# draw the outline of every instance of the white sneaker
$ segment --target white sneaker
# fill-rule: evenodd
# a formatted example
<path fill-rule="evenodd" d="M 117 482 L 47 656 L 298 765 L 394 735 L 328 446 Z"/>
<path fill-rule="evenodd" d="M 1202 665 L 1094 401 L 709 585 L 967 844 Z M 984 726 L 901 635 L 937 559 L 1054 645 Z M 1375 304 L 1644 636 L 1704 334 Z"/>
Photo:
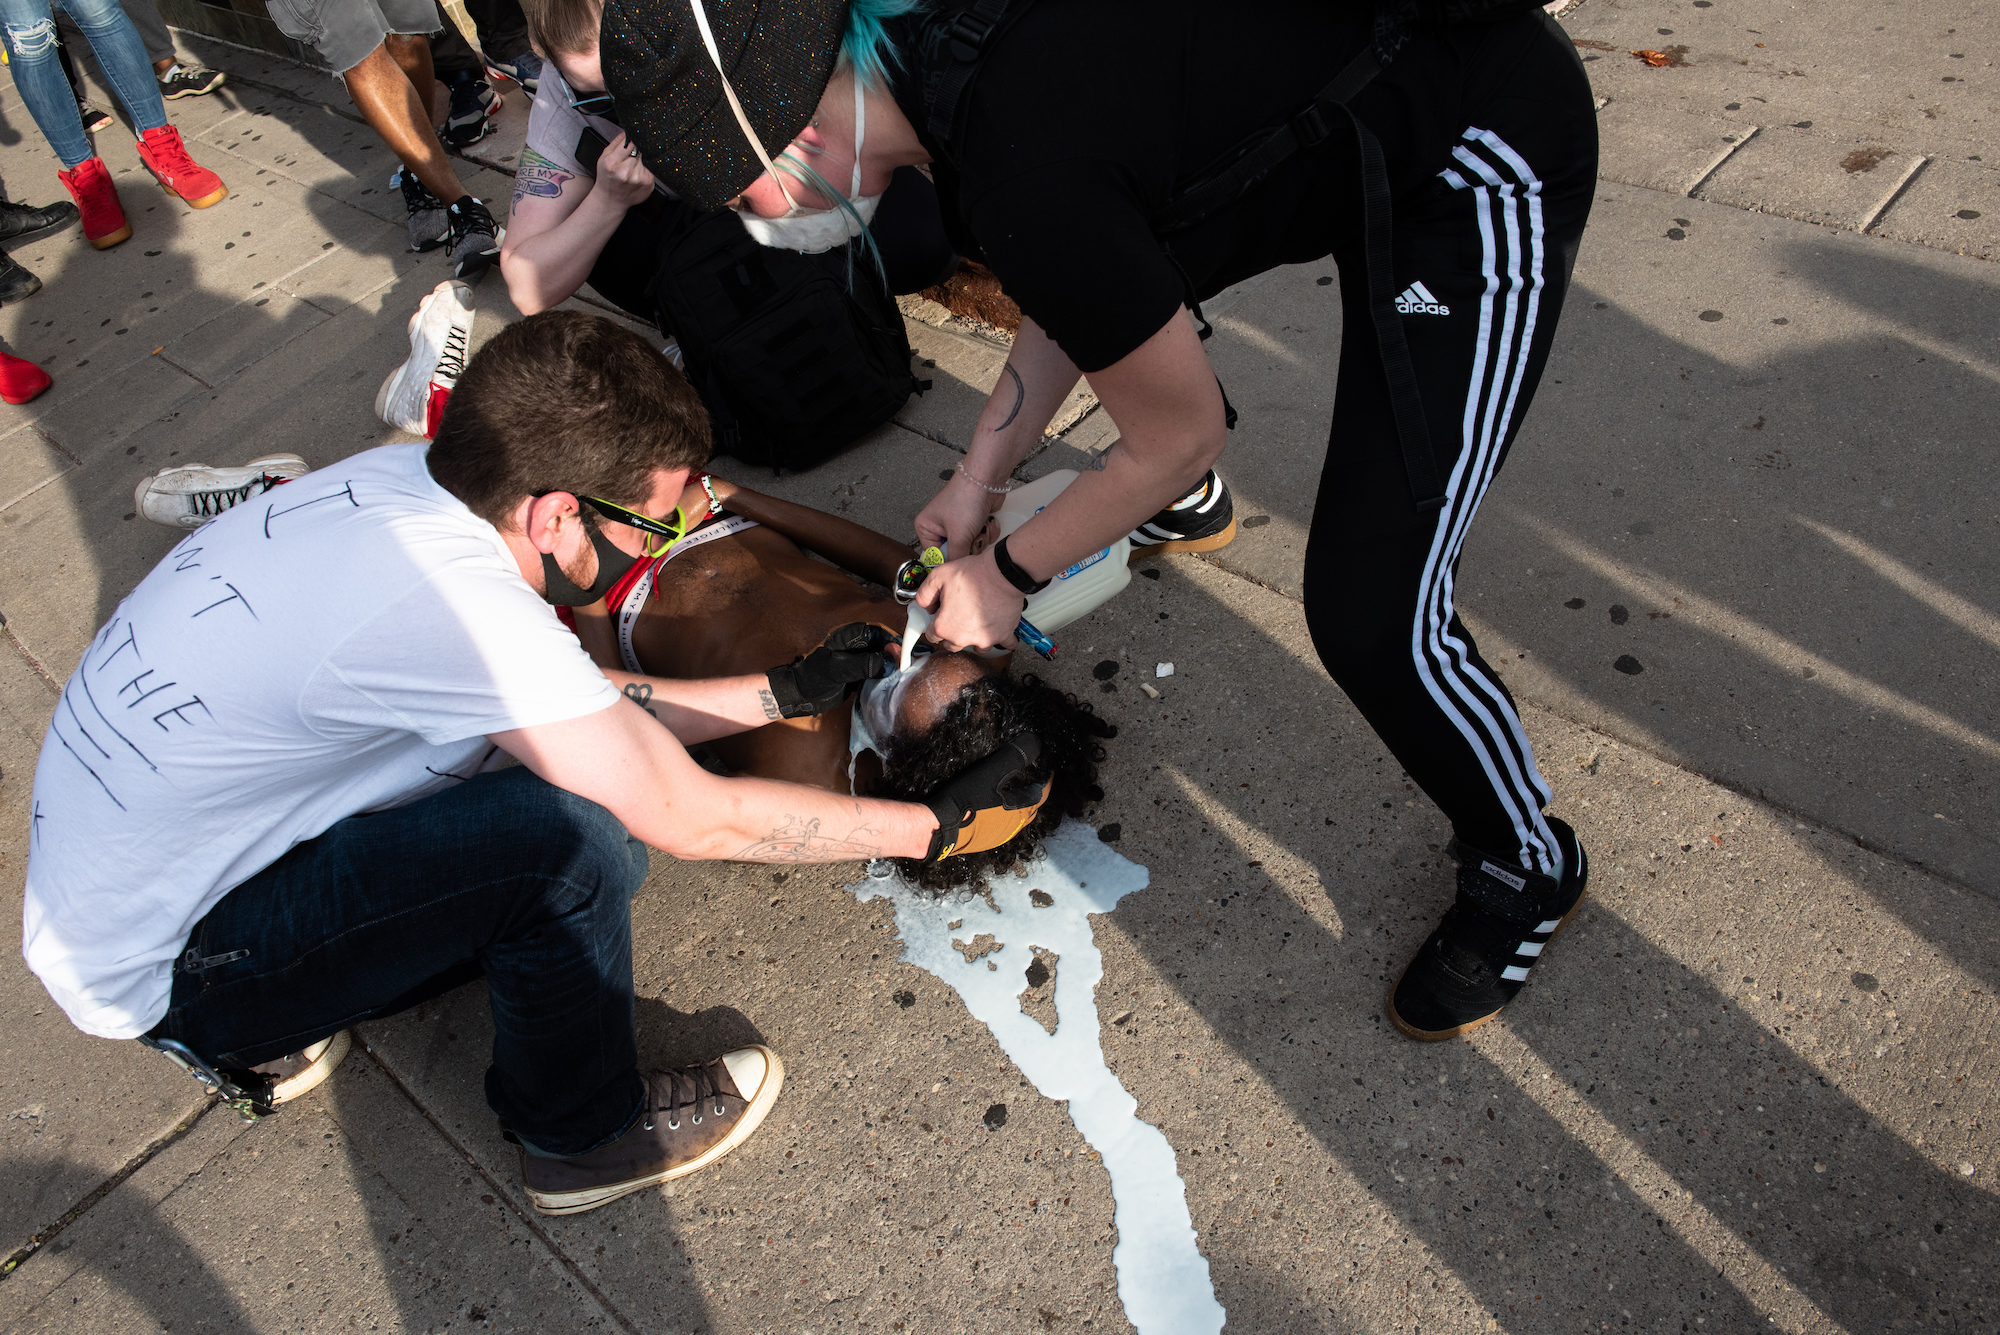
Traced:
<path fill-rule="evenodd" d="M 141 480 L 134 491 L 136 511 L 153 522 L 185 530 L 198 529 L 223 512 L 279 484 L 311 472 L 309 465 L 297 454 L 279 453 L 254 458 L 240 467 L 218 468 L 197 464 L 168 468 Z"/>
<path fill-rule="evenodd" d="M 441 283 L 423 300 L 409 322 L 410 356 L 383 381 L 375 400 L 375 412 L 386 424 L 424 439 L 433 439 L 446 403 L 467 361 L 474 317 L 473 290 L 467 283 L 452 278 Z"/>

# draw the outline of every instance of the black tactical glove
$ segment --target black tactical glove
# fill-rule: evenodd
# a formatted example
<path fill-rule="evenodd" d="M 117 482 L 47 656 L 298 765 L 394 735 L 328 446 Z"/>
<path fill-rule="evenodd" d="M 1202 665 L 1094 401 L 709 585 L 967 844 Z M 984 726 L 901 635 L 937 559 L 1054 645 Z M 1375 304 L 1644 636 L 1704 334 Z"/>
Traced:
<path fill-rule="evenodd" d="M 1031 770 L 1041 755 L 1041 740 L 1037 734 L 1023 731 L 1008 738 L 990 755 L 966 768 L 925 799 L 940 823 L 924 859 L 930 861 L 997 848 L 1011 839 L 1036 818 L 1052 787 L 1052 780 L 1034 780 Z"/>
<path fill-rule="evenodd" d="M 771 669 L 767 675 L 770 691 L 784 719 L 818 714 L 841 704 L 863 681 L 879 678 L 889 670 L 884 648 L 898 638 L 882 627 L 857 621 L 833 630 L 818 648 L 786 665 Z"/>

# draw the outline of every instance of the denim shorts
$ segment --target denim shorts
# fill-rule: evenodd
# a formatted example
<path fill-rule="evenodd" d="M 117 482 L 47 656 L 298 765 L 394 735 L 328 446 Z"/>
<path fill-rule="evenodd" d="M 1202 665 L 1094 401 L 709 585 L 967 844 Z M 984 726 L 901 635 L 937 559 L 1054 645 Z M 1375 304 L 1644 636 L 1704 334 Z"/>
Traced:
<path fill-rule="evenodd" d="M 365 60 L 389 34 L 428 35 L 441 31 L 436 0 L 267 0 L 267 11 L 278 28 L 289 37 L 314 47 L 336 72 L 344 74 Z"/>

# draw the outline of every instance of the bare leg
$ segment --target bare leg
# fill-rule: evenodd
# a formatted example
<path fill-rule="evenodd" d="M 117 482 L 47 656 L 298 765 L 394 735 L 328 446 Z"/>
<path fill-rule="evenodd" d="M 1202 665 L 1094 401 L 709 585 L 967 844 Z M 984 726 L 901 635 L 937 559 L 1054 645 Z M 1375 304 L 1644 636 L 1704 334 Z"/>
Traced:
<path fill-rule="evenodd" d="M 390 35 L 370 55 L 343 75 L 352 100 L 383 141 L 432 194 L 449 205 L 465 195 L 431 123 L 428 94 L 434 82 L 427 40 L 422 36 Z"/>

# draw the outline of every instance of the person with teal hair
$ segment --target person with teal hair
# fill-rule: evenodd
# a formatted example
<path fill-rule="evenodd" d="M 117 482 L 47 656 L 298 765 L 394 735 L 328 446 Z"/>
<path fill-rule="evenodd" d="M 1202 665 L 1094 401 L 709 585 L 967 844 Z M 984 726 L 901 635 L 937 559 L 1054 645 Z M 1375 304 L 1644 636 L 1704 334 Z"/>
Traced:
<path fill-rule="evenodd" d="M 849 231 L 897 170 L 930 169 L 955 251 L 990 268 L 1023 315 L 1005 368 L 969 435 L 965 456 L 915 522 L 919 539 L 949 551 L 918 594 L 945 649 L 1011 647 L 1024 599 L 1114 540 L 1213 549 L 1233 535 L 1232 503 L 1214 468 L 1237 421 L 1203 347 L 1202 300 L 1279 266 L 1333 259 L 1340 285 L 1317 300 L 1343 319 L 1332 420 L 1303 572 L 1304 613 L 1322 663 L 1453 827 L 1458 894 L 1393 990 L 1388 1015 L 1406 1036 L 1439 1042 L 1490 1020 L 1516 996 L 1584 895 L 1588 865 L 1574 830 L 1545 812 L 1552 799 L 1515 704 L 1454 609 L 1459 559 L 1472 521 L 1513 444 L 1544 370 L 1596 184 L 1594 99 L 1572 43 L 1533 0 L 932 0 L 918 8 L 872 0 L 604 0 L 601 69 L 631 141 L 663 183 L 700 206 L 734 205 L 767 246 Z M 1086 379 L 1119 439 L 1058 498 L 990 548 L 971 543 L 1080 379 Z"/>

